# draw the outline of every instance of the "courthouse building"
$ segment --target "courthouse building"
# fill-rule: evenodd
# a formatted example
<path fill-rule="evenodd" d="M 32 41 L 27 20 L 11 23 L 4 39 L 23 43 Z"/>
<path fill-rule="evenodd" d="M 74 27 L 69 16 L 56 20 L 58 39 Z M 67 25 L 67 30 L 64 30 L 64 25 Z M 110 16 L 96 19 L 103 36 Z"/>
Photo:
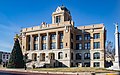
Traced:
<path fill-rule="evenodd" d="M 48 67 L 75 67 L 79 66 L 84 67 L 99 67 L 103 68 L 104 67 L 105 59 L 105 48 L 106 32 L 105 28 L 103 24 L 92 24 L 87 26 L 83 26 L 75 27 L 73 22 L 72 17 L 69 10 L 64 6 L 58 6 L 58 8 L 52 14 L 52 24 L 48 24 L 44 22 L 40 25 L 32 27 L 27 28 L 23 28 L 21 31 L 22 36 L 21 41 L 21 45 L 23 54 L 28 56 L 29 57 L 27 58 L 32 60 L 31 64 L 27 65 L 29 66 L 34 64 L 36 67 L 42 65 L 42 64 L 49 65 Z"/>

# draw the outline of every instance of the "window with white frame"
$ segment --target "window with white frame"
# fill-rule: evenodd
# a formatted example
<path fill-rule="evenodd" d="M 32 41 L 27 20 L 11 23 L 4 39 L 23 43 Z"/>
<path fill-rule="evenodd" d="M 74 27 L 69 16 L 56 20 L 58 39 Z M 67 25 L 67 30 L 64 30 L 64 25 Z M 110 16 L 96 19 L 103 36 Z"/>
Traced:
<path fill-rule="evenodd" d="M 90 49 L 90 42 L 88 42 L 84 44 L 84 48 L 86 49 Z"/>
<path fill-rule="evenodd" d="M 51 39 L 54 40 L 55 40 L 56 35 L 55 34 L 51 34 Z"/>
<path fill-rule="evenodd" d="M 61 22 L 60 16 L 56 16 L 56 23 L 60 23 L 60 20 Z"/>
<path fill-rule="evenodd" d="M 94 42 L 94 49 L 99 49 L 100 47 L 100 42 Z"/>
<path fill-rule="evenodd" d="M 55 49 L 56 47 L 56 43 L 54 42 L 52 42 L 50 48 L 51 49 Z"/>
<path fill-rule="evenodd" d="M 64 39 L 63 38 L 63 33 L 60 33 L 60 40 Z"/>
<path fill-rule="evenodd" d="M 38 50 L 38 44 L 34 44 L 34 50 Z"/>
<path fill-rule="evenodd" d="M 59 52 L 58 55 L 58 59 L 63 59 L 63 52 Z"/>
<path fill-rule="evenodd" d="M 84 40 L 90 40 L 90 34 L 84 34 Z"/>
<path fill-rule="evenodd" d="M 60 42 L 60 49 L 63 49 L 63 42 Z"/>
<path fill-rule="evenodd" d="M 100 53 L 99 52 L 95 52 L 93 55 L 94 59 L 100 59 Z"/>
<path fill-rule="evenodd" d="M 94 67 L 100 67 L 100 62 L 94 62 Z"/>
<path fill-rule="evenodd" d="M 90 53 L 85 53 L 84 55 L 84 59 L 90 59 Z"/>
<path fill-rule="evenodd" d="M 42 46 L 42 50 L 46 50 L 46 43 L 43 43 Z"/>
<path fill-rule="evenodd" d="M 82 44 L 81 43 L 77 43 L 76 45 L 76 49 L 79 50 L 83 49 L 82 48 Z"/>
<path fill-rule="evenodd" d="M 38 41 L 38 36 L 34 36 L 34 41 Z"/>
<path fill-rule="evenodd" d="M 99 39 L 100 37 L 100 33 L 95 33 L 94 35 L 94 39 Z"/>
<path fill-rule="evenodd" d="M 46 40 L 46 36 L 42 36 L 42 40 Z"/>

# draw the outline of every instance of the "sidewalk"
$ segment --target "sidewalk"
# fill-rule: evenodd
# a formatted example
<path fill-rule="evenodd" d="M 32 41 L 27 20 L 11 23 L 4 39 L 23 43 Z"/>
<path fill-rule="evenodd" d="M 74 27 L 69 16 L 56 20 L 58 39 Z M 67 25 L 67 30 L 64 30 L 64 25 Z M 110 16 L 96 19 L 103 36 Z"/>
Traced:
<path fill-rule="evenodd" d="M 14 72 L 20 72 L 24 74 L 25 73 L 33 73 L 40 74 L 38 73 L 47 74 L 51 74 L 58 75 L 56 74 L 63 75 L 112 75 L 110 74 L 115 75 L 119 75 L 118 72 L 112 73 L 102 73 L 88 72 L 53 72 L 45 71 L 47 72 L 43 71 L 34 71 L 31 69 L 23 70 L 25 69 L 12 69 L 4 68 L 0 68 L 0 71 L 12 72 L 16 73 Z"/>
<path fill-rule="evenodd" d="M 15 72 L 22 72 L 27 73 L 25 72 L 34 73 L 40 73 L 49 74 L 53 74 L 57 75 L 55 74 L 68 75 L 91 75 L 91 72 L 80 72 L 82 73 L 78 72 L 73 72 L 75 73 L 71 72 L 51 72 L 39 71 L 34 71 L 31 69 L 23 70 L 25 69 L 12 69 L 4 68 L 0 68 L 0 71 Z"/>

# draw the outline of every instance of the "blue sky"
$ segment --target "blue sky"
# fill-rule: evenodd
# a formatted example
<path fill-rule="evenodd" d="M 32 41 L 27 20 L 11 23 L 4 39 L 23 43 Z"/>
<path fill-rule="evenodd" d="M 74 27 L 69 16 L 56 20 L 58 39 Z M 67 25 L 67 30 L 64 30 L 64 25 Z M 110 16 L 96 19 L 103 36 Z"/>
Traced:
<path fill-rule="evenodd" d="M 12 49 L 12 45 L 13 47 L 14 42 L 13 38 L 16 33 L 20 33 L 19 32 L 21 28 L 29 27 L 33 26 L 40 25 L 43 21 L 49 24 L 51 23 L 51 15 L 52 13 L 57 7 L 62 5 L 62 4 L 67 7 L 70 11 L 72 16 L 73 21 L 75 22 L 75 26 L 89 25 L 90 24 L 104 23 L 105 26 L 107 30 L 107 40 L 114 42 L 114 35 L 115 25 L 114 27 L 113 23 L 116 22 L 120 23 L 120 0 L 0 0 L 0 37 L 0 50 L 3 51 L 9 51 L 9 53 Z"/>

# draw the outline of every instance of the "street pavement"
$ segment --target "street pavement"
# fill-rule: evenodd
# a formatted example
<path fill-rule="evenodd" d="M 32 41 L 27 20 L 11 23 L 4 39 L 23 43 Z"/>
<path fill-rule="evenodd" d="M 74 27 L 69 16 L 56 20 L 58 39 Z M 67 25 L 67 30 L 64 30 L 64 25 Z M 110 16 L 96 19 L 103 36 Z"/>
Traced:
<path fill-rule="evenodd" d="M 34 72 L 19 72 L 19 71 L 6 71 L 6 70 L 0 70 L 0 75 L 71 75 L 71 74 L 34 73 Z M 73 75 L 73 74 L 72 75 Z"/>

